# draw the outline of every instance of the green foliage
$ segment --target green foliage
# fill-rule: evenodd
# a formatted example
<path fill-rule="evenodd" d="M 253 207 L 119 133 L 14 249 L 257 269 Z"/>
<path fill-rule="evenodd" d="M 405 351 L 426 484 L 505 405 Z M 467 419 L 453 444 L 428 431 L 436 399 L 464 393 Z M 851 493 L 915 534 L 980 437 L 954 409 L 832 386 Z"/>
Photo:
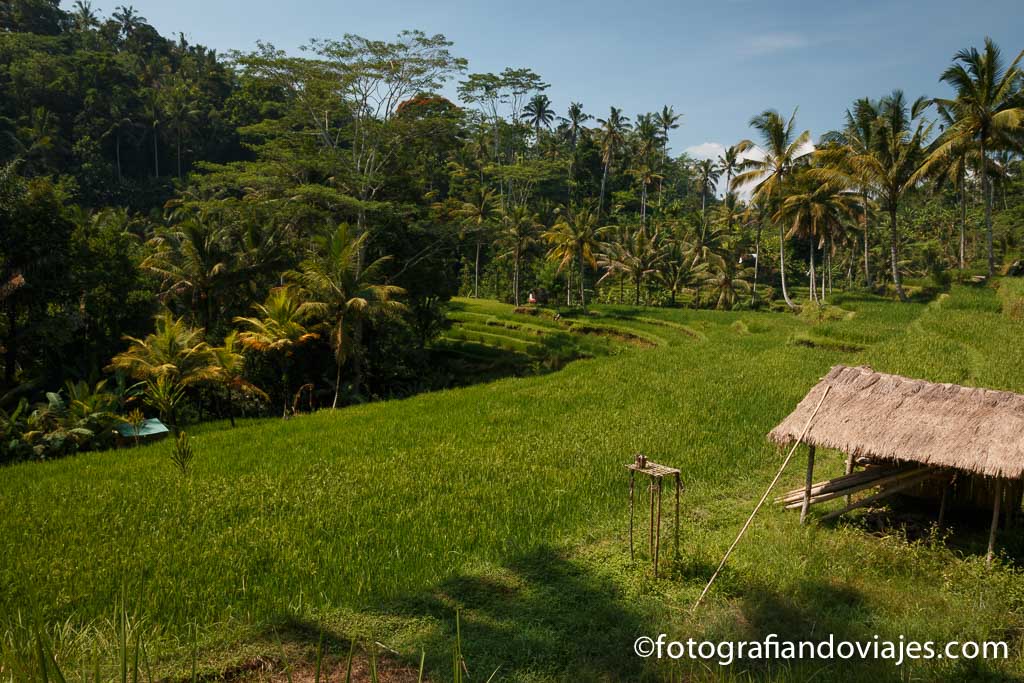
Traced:
<path fill-rule="evenodd" d="M 170 459 L 172 463 L 181 476 L 187 477 L 191 474 L 195 455 L 191 439 L 185 431 L 180 431 L 177 437 L 170 455 Z"/>

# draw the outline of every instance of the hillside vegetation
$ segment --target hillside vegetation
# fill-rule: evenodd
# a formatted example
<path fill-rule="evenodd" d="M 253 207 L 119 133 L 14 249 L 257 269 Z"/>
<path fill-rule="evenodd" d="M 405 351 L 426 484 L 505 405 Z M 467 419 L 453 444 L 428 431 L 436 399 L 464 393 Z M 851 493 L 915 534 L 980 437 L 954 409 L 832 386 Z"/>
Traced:
<path fill-rule="evenodd" d="M 123 601 L 158 670 L 184 670 L 195 647 L 200 670 L 221 671 L 259 656 L 308 660 L 322 631 L 336 657 L 348 653 L 348 642 L 383 643 L 412 666 L 425 650 L 428 672 L 443 680 L 450 661 L 457 609 L 461 610 L 461 649 L 475 681 L 499 667 L 504 680 L 543 681 L 574 674 L 587 679 L 721 675 L 718 665 L 646 663 L 631 653 L 632 640 L 643 634 L 722 639 L 766 634 L 933 640 L 1009 640 L 1011 661 L 910 663 L 903 676 L 968 680 L 1024 674 L 1019 658 L 1024 589 L 1011 559 L 986 572 L 978 555 L 985 533 L 963 521 L 948 545 L 936 536 L 908 540 L 896 528 L 877 535 L 857 523 L 800 527 L 796 516 L 767 506 L 698 615 L 687 611 L 779 463 L 780 455 L 763 437 L 834 363 L 868 363 L 878 370 L 1024 392 L 1024 366 L 995 351 L 1017 343 L 1024 327 L 1003 314 L 993 290 L 958 287 L 933 303 L 897 305 L 871 297 L 840 296 L 841 319 L 814 324 L 782 314 L 601 307 L 583 320 L 517 314 L 501 303 L 459 300 L 444 341 L 457 354 L 502 351 L 528 364 L 532 347 L 557 334 L 587 352 L 563 370 L 281 420 L 248 421 L 233 429 L 208 427 L 193 436 L 197 460 L 191 477 L 182 477 L 169 463 L 171 442 L 8 467 L 0 484 L 0 611 L 6 622 L 5 655 L 11 657 L 33 609 L 50 628 L 57 657 L 67 663 L 101 648 L 112 665 L 117 608 Z M 643 551 L 631 564 L 626 544 L 626 474 L 622 467 L 636 452 L 683 469 L 684 484 L 679 558 L 669 550 L 663 578 L 652 580 Z M 890 663 L 807 663 L 770 671 L 800 681 L 818 670 L 830 680 L 889 679 L 899 672 Z M 739 662 L 727 670 L 740 680 L 770 672 Z M 839 472 L 842 458 L 825 454 L 821 467 Z M 803 469 L 794 464 L 782 484 L 798 485 Z M 1007 552 L 1024 549 L 1018 534 L 1005 535 Z"/>

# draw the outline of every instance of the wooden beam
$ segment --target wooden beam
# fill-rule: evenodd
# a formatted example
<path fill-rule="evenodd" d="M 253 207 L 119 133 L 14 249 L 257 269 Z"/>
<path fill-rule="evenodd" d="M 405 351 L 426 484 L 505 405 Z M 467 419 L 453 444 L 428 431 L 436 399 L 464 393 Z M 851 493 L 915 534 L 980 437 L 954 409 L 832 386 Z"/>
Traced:
<path fill-rule="evenodd" d="M 848 486 L 867 481 L 871 481 L 900 472 L 909 471 L 904 468 L 898 468 L 888 469 L 879 468 L 872 470 L 866 470 L 850 475 L 843 475 L 814 483 L 811 490 L 812 496 L 816 496 L 828 492 L 845 490 Z M 805 487 L 801 486 L 785 493 L 775 498 L 775 503 L 794 502 L 802 499 Z"/>
<path fill-rule="evenodd" d="M 815 453 L 815 445 L 809 445 L 808 450 L 808 461 L 804 494 L 802 504 L 800 519 L 800 523 L 804 525 L 809 508 L 811 496 L 811 490 L 813 482 L 813 473 Z"/>
<path fill-rule="evenodd" d="M 865 498 L 852 502 L 840 510 L 829 513 L 820 518 L 822 522 L 839 516 L 859 507 L 864 506 L 884 498 L 916 485 L 921 481 L 935 475 L 935 472 L 931 471 L 921 476 L 906 480 Z"/>
<path fill-rule="evenodd" d="M 995 542 L 999 519 L 1001 498 L 1003 487 L 1003 480 L 1001 477 L 996 479 L 995 493 L 994 498 L 992 520 L 986 558 L 987 565 L 991 565 L 994 554 Z"/>

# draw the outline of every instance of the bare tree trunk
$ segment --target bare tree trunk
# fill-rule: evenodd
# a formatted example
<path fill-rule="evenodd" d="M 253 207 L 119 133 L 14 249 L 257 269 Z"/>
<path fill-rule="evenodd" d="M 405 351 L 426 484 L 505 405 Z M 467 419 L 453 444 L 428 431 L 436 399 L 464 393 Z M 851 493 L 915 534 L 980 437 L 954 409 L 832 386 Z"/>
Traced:
<path fill-rule="evenodd" d="M 810 300 L 816 303 L 818 302 L 816 291 L 815 253 L 816 249 L 814 243 L 814 236 L 811 237 L 810 252 L 810 263 L 809 280 Z"/>
<path fill-rule="evenodd" d="M 332 409 L 336 409 L 340 392 L 340 386 L 342 366 L 343 362 L 336 356 L 335 358 L 336 362 L 336 369 L 335 390 L 332 405 Z"/>
<path fill-rule="evenodd" d="M 751 303 L 753 304 L 756 300 L 756 289 L 758 281 L 760 257 L 760 244 L 761 234 L 763 226 L 762 217 L 758 222 L 755 241 L 755 257 L 754 272 Z"/>
<path fill-rule="evenodd" d="M 581 304 L 583 311 L 586 312 L 585 285 L 584 281 L 585 267 L 582 247 L 579 251 L 579 288 Z"/>
<path fill-rule="evenodd" d="M 154 169 L 155 177 L 159 178 L 160 175 L 159 170 L 159 159 L 158 136 L 157 130 L 154 126 L 153 133 L 154 164 Z"/>
<path fill-rule="evenodd" d="M 474 279 L 474 298 L 479 298 L 479 276 L 480 264 L 481 242 L 478 235 L 476 245 Z"/>
<path fill-rule="evenodd" d="M 598 210 L 598 216 L 600 217 L 602 213 L 605 193 L 606 183 L 609 168 L 610 158 L 604 165 L 600 188 Z"/>
<path fill-rule="evenodd" d="M 964 162 L 960 170 L 960 232 L 959 255 L 959 268 L 962 272 L 965 268 L 966 229 L 966 212 L 967 208 L 966 185 L 965 170 L 966 172 L 966 163 Z"/>

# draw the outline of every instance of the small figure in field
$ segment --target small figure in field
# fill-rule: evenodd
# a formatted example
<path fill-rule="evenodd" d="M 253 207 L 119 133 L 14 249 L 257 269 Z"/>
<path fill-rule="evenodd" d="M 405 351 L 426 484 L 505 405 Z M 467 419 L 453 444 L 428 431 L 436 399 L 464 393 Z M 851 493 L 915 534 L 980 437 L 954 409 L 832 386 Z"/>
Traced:
<path fill-rule="evenodd" d="M 528 303 L 531 304 L 535 304 L 537 303 L 537 299 L 534 292 L 530 290 L 528 297 Z"/>

